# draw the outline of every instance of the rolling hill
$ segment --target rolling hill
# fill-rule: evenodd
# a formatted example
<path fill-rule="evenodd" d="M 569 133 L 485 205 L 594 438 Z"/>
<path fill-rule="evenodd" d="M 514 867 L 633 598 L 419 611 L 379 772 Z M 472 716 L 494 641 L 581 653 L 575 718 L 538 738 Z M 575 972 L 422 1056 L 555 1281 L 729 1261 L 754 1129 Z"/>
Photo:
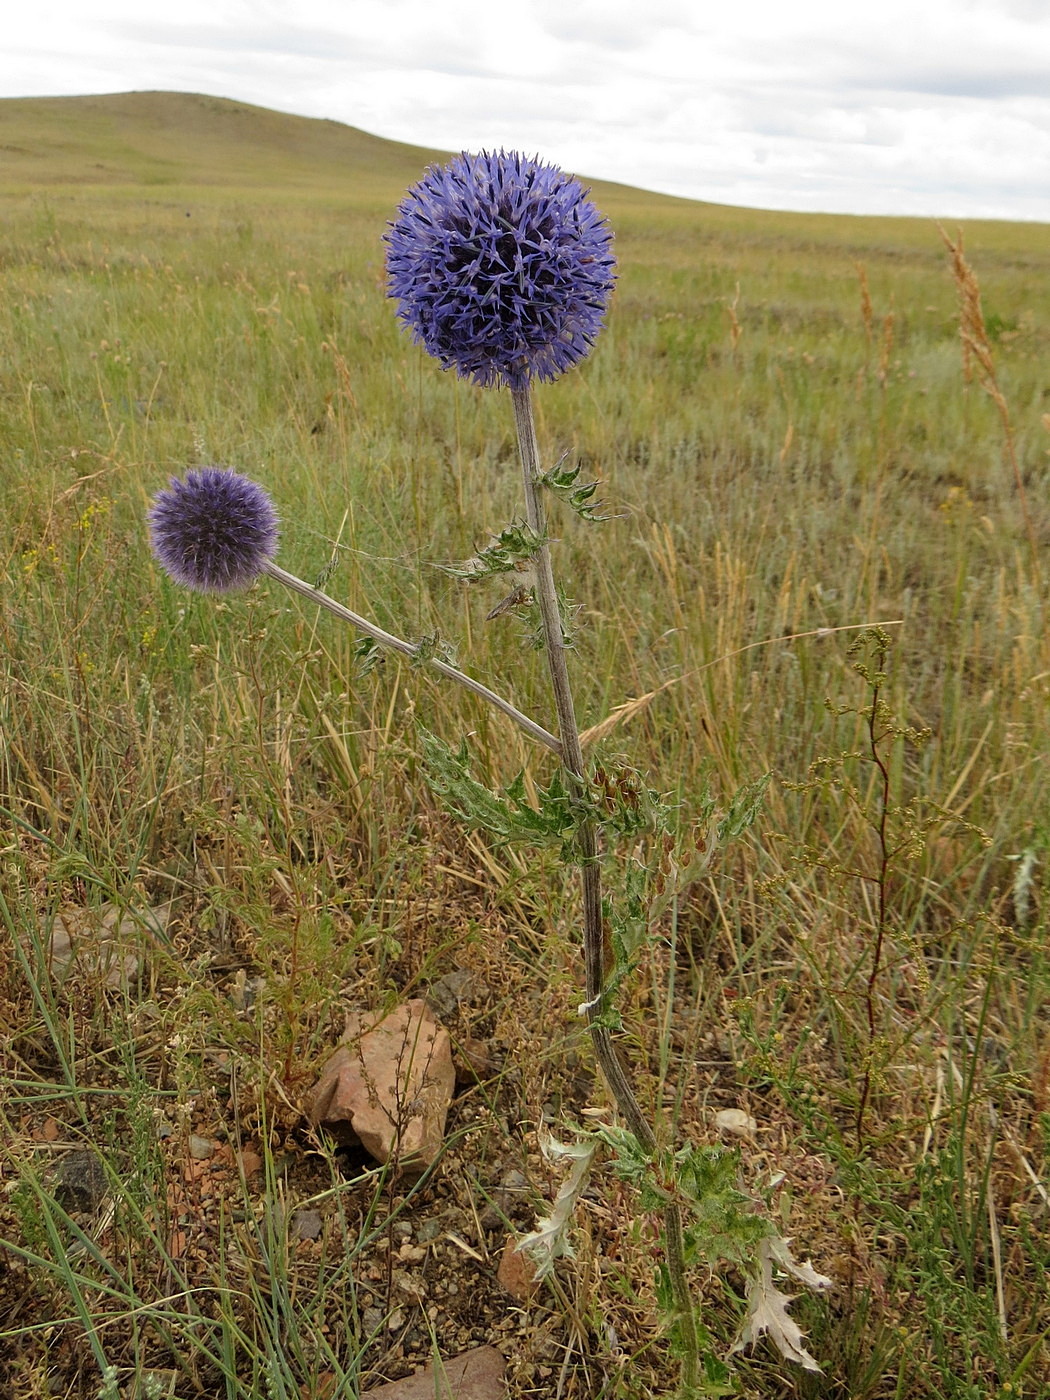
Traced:
<path fill-rule="evenodd" d="M 50 187 L 211 187 L 217 190 L 283 190 L 337 196 L 360 192 L 360 186 L 401 188 L 417 179 L 425 165 L 446 159 L 449 153 L 385 139 L 336 121 L 298 116 L 224 98 L 188 93 L 146 91 L 106 95 L 0 99 L 0 190 L 10 193 Z M 698 206 L 688 201 L 583 177 L 587 184 L 626 203 Z"/>
<path fill-rule="evenodd" d="M 6 188 L 55 185 L 198 185 L 268 187 L 281 184 L 313 189 L 387 176 L 402 182 L 416 178 L 421 168 L 443 153 L 386 140 L 334 121 L 295 116 L 223 98 L 174 92 L 134 92 L 115 95 L 0 99 L 0 185 Z"/>

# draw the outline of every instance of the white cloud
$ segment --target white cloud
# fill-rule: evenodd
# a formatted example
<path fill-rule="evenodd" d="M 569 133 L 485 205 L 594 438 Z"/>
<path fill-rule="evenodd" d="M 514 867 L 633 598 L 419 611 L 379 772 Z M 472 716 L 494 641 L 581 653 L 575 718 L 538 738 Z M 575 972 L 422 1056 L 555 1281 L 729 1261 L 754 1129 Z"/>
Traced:
<path fill-rule="evenodd" d="M 182 0 L 174 11 L 151 0 L 46 0 L 8 16 L 0 62 L 0 93 L 10 96 L 162 88 L 201 91 L 342 121 L 397 139 L 448 149 L 513 146 L 540 153 L 582 173 L 708 199 L 785 208 L 1050 218 L 1050 9 L 1045 0 L 864 0 L 652 0 L 644 9 L 626 0 L 525 0 L 500 9 L 476 0 L 299 0 L 293 21 L 284 0 Z"/>

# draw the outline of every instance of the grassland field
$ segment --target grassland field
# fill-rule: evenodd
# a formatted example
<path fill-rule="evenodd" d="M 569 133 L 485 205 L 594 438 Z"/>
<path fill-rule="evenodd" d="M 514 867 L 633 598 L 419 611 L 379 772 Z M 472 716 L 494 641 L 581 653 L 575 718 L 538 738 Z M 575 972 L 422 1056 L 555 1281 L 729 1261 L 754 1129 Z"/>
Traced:
<path fill-rule="evenodd" d="M 191 464 L 223 462 L 263 482 L 283 517 L 280 563 L 401 636 L 447 641 L 464 667 L 552 726 L 544 664 L 513 617 L 485 620 L 500 596 L 444 574 L 522 511 L 510 400 L 443 374 L 399 329 L 384 287 L 382 230 L 433 153 L 217 99 L 137 95 L 0 103 L 0 1396 L 116 1400 L 341 1400 L 441 1353 L 492 1340 L 507 1354 L 512 1397 L 666 1395 L 674 1370 L 654 1318 L 653 1226 L 607 1172 L 581 1205 L 576 1258 L 539 1298 L 519 1306 L 494 1281 L 507 1223 L 525 1229 L 558 1185 L 536 1147 L 541 1121 L 564 1133 L 605 1102 L 580 1022 L 577 886 L 549 853 L 499 848 L 446 816 L 423 780 L 417 725 L 470 748 L 489 782 L 547 782 L 553 760 L 477 701 L 393 657 L 366 673 L 349 632 L 268 582 L 219 603 L 177 590 L 147 550 L 144 514 L 152 493 Z M 1050 1032 L 1045 875 L 1050 843 L 1050 225 L 981 222 L 945 226 L 979 280 L 990 382 L 960 341 L 959 288 L 935 222 L 732 210 L 595 182 L 592 194 L 615 228 L 619 276 L 609 323 L 587 363 L 535 396 L 542 447 L 601 480 L 608 521 L 557 517 L 556 570 L 575 604 L 574 677 L 584 727 L 650 694 L 594 747 L 606 767 L 632 767 L 677 806 L 684 834 L 707 789 L 724 805 L 743 782 L 774 773 L 756 826 L 681 893 L 624 990 L 622 1045 L 678 1140 L 721 1142 L 715 1112 L 740 1108 L 755 1124 L 733 1147 L 749 1184 L 783 1173 L 774 1204 L 796 1252 L 836 1279 L 835 1292 L 794 1305 L 822 1373 L 794 1371 L 765 1345 L 734 1360 L 739 1395 L 957 1400 L 1050 1396 Z M 298 1105 L 353 1008 L 388 1006 L 460 970 L 473 991 L 449 1015 L 454 1038 L 490 1047 L 492 1073 L 456 1098 L 441 1169 L 414 1188 L 347 1159 L 307 1132 Z M 725 1353 L 743 1315 L 742 1276 L 732 1262 L 696 1278 L 706 1324 Z M 871 751 L 863 624 L 883 624 L 889 643 L 877 726 L 889 797 Z M 64 1157 L 94 1151 L 106 1181 L 88 1211 L 55 1187 Z M 190 1135 L 224 1144 L 213 1171 L 191 1166 Z M 426 1267 L 396 1261 L 434 1220 Z M 296 1209 L 321 1214 L 317 1238 L 296 1235 Z M 108 917 L 118 976 L 96 956 Z"/>

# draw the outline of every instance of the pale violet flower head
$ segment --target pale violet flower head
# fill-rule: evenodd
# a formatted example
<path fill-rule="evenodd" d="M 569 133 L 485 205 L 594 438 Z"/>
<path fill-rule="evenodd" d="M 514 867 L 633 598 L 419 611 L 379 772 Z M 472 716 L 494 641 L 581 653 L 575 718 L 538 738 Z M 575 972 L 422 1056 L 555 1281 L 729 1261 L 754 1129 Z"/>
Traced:
<path fill-rule="evenodd" d="M 555 167 L 513 152 L 457 155 L 446 167 L 431 167 L 403 200 L 386 236 L 389 295 L 399 302 L 398 315 L 421 345 L 443 365 L 483 386 L 503 385 L 520 390 L 533 379 L 552 381 L 587 355 L 602 325 L 614 281 L 611 230 L 578 181 Z"/>
<path fill-rule="evenodd" d="M 172 478 L 168 489 L 158 493 L 148 514 L 151 549 L 161 565 L 176 582 L 201 592 L 225 592 L 249 587 L 276 553 L 278 541 L 278 517 L 270 497 L 260 485 L 235 471 L 217 466 L 205 466 L 189 470 L 184 480 Z"/>

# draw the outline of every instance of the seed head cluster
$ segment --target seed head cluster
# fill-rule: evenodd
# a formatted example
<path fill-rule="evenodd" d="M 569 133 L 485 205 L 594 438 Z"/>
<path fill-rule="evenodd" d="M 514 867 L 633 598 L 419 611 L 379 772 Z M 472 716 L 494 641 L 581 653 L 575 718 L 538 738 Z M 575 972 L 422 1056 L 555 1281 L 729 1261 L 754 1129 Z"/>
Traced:
<path fill-rule="evenodd" d="M 403 201 L 386 236 L 389 295 L 399 301 L 398 315 L 419 343 L 444 366 L 483 386 L 525 387 L 532 379 L 553 380 L 588 354 L 602 323 L 614 280 L 611 230 L 578 181 L 552 166 L 514 152 L 457 155 L 446 167 L 431 167 Z"/>
<path fill-rule="evenodd" d="M 172 478 L 168 489 L 158 493 L 148 514 L 151 548 L 159 563 L 176 582 L 200 592 L 225 592 L 245 588 L 257 578 L 276 553 L 278 541 L 278 517 L 270 497 L 260 485 L 237 472 L 217 466 L 206 466 L 188 471 L 184 480 Z"/>

